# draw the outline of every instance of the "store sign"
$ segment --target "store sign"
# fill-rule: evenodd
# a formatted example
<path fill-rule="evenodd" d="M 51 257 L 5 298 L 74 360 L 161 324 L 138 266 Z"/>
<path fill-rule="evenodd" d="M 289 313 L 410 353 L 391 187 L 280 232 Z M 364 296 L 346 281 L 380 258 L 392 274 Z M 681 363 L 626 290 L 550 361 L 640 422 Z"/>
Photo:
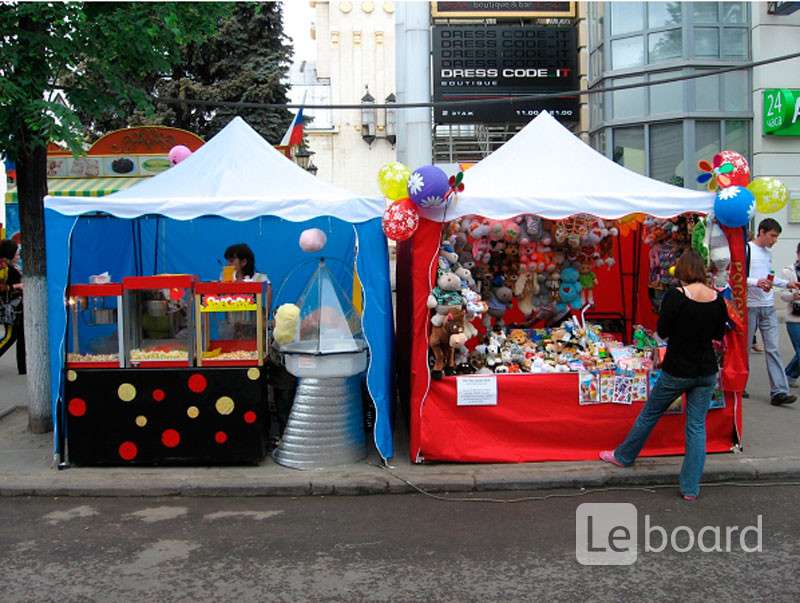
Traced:
<path fill-rule="evenodd" d="M 786 136 L 800 136 L 800 90 L 794 89 L 766 89 L 763 95 L 763 131 L 765 135 Z"/>
<path fill-rule="evenodd" d="M 434 101 L 447 101 L 477 99 L 489 100 L 498 97 L 556 93 L 576 90 L 579 86 L 577 62 L 577 35 L 575 27 L 499 25 L 495 26 L 451 25 L 434 25 L 433 30 L 433 83 Z M 460 106 L 436 107 L 434 120 L 438 123 L 501 123 L 508 122 L 525 123 L 545 109 L 564 121 L 578 121 L 578 96 L 568 96 L 529 101 L 505 101 Z"/>
<path fill-rule="evenodd" d="M 555 17 L 572 18 L 576 16 L 575 2 L 519 1 L 447 1 L 445 2 L 432 2 L 431 12 L 433 17 L 442 18 L 549 18 Z"/>

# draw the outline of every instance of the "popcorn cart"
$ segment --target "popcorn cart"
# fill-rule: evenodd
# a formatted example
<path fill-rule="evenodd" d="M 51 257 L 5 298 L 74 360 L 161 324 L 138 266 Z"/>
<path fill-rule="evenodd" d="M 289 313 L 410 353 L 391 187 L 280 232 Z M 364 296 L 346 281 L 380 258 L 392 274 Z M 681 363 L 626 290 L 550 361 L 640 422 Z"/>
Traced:
<path fill-rule="evenodd" d="M 160 275 L 140 277 L 127 277 L 123 279 L 125 330 L 126 367 L 139 368 L 167 368 L 192 366 L 194 347 L 194 313 L 192 309 L 192 296 L 195 277 L 191 275 Z"/>
<path fill-rule="evenodd" d="M 68 335 L 66 345 L 66 366 L 71 369 L 80 368 L 119 368 L 124 366 L 124 355 L 121 351 L 123 347 L 124 322 L 123 315 L 120 311 L 122 303 L 122 284 L 108 283 L 106 284 L 79 284 L 68 287 Z"/>
<path fill-rule="evenodd" d="M 196 366 L 259 366 L 263 364 L 265 356 L 265 340 L 263 307 L 264 283 L 256 282 L 207 282 L 195 284 Z"/>

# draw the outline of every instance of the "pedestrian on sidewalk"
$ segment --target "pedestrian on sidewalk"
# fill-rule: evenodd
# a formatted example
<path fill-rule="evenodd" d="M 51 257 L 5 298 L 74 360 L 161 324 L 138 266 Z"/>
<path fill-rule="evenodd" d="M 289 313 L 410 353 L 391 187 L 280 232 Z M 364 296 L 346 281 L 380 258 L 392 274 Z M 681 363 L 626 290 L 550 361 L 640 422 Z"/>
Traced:
<path fill-rule="evenodd" d="M 0 337 L 0 357 L 16 342 L 16 357 L 18 372 L 21 376 L 26 374 L 25 342 L 24 333 L 22 296 L 23 292 L 22 276 L 19 266 L 20 257 L 18 244 L 12 240 L 0 240 L 0 323 L 5 327 Z"/>
<path fill-rule="evenodd" d="M 729 315 L 724 300 L 716 290 L 706 285 L 707 278 L 704 261 L 696 251 L 690 249 L 684 252 L 676 263 L 675 274 L 681 283 L 680 287 L 668 290 L 662 302 L 656 330 L 660 337 L 667 340 L 667 349 L 660 376 L 652 390 L 645 405 L 623 442 L 614 450 L 605 450 L 599 453 L 602 460 L 620 467 L 627 467 L 634 463 L 655 425 L 673 401 L 686 393 L 685 455 L 679 478 L 680 494 L 686 500 L 695 500 L 699 494 L 706 453 L 706 416 L 717 382 L 719 369 L 712 341 L 723 339 Z"/>
<path fill-rule="evenodd" d="M 790 404 L 796 401 L 796 396 L 789 394 L 789 386 L 780 355 L 778 323 L 773 290 L 773 286 L 797 288 L 798 282 L 791 283 L 783 278 L 776 277 L 772 268 L 772 258 L 771 249 L 777 241 L 782 230 L 780 224 L 772 218 L 766 218 L 759 223 L 756 237 L 747 245 L 748 325 L 748 341 L 752 341 L 755 332 L 759 329 L 764 347 L 767 368 L 770 384 L 770 403 L 775 406 Z"/>
<path fill-rule="evenodd" d="M 800 376 L 800 289 L 788 289 L 780 293 L 780 299 L 786 303 L 785 316 L 787 331 L 794 350 L 794 355 L 785 368 L 785 372 L 789 386 L 793 388 L 799 387 L 797 381 Z M 793 266 L 784 268 L 784 275 L 790 283 L 800 281 L 800 242 L 796 249 L 796 260 Z"/>

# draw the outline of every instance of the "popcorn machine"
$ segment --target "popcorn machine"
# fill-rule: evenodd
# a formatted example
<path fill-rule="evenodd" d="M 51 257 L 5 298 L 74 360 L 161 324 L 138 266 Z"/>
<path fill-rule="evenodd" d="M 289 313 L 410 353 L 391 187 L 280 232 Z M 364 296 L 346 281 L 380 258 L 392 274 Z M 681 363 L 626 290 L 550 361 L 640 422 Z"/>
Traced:
<path fill-rule="evenodd" d="M 117 283 L 81 284 L 73 285 L 68 288 L 68 335 L 66 343 L 66 368 L 119 368 L 124 366 L 123 341 L 124 319 L 120 309 L 122 302 L 122 285 Z"/>

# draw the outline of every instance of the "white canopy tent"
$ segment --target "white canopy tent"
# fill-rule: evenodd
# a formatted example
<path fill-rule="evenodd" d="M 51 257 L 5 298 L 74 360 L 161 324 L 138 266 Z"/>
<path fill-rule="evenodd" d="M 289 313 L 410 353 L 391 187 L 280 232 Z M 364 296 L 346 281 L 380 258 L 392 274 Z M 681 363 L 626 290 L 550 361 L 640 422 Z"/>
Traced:
<path fill-rule="evenodd" d="M 709 213 L 713 207 L 715 195 L 673 186 L 635 173 L 603 156 L 584 143 L 547 113 L 543 112 L 500 148 L 465 172 L 463 181 L 465 189 L 443 215 L 442 209 L 425 210 L 425 217 L 436 221 L 449 220 L 472 214 L 498 219 L 504 219 L 527 213 L 534 213 L 545 218 L 558 219 L 580 213 L 589 213 L 599 217 L 611 219 L 638 212 L 665 218 L 688 212 Z"/>
<path fill-rule="evenodd" d="M 355 223 L 383 216 L 384 202 L 380 197 L 359 196 L 316 178 L 289 160 L 266 141 L 240 117 L 236 117 L 220 132 L 180 164 L 153 178 L 148 179 L 131 188 L 103 198 L 83 197 L 46 197 L 44 206 L 65 215 L 79 215 L 87 212 L 101 211 L 123 218 L 132 218 L 146 214 L 157 214 L 179 220 L 186 220 L 205 215 L 215 215 L 238 221 L 250 219 L 267 214 L 293 221 L 303 221 L 324 215 Z"/>

